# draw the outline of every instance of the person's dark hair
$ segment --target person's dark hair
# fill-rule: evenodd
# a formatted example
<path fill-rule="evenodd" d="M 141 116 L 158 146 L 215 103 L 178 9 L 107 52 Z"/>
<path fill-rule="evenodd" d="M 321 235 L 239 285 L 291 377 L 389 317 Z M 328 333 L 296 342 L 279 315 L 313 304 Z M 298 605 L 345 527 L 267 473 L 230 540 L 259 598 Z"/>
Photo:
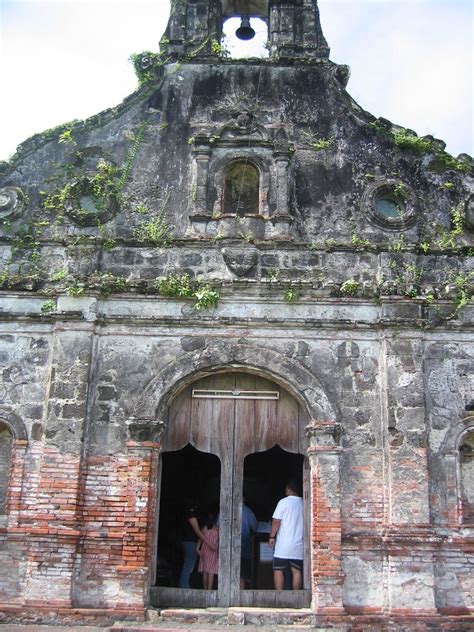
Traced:
<path fill-rule="evenodd" d="M 214 526 L 216 522 L 217 515 L 215 512 L 209 511 L 206 517 L 205 524 L 205 525 L 208 529 L 212 529 Z"/>
<path fill-rule="evenodd" d="M 301 495 L 301 486 L 299 482 L 296 479 L 292 478 L 294 479 L 289 479 L 286 484 L 286 487 L 299 496 Z"/>

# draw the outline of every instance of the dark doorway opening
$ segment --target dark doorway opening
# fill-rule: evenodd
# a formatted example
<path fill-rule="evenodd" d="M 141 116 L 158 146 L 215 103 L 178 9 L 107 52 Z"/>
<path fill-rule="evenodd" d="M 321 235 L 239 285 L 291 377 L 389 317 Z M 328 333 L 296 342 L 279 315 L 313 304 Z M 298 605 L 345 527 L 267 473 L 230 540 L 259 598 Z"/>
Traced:
<path fill-rule="evenodd" d="M 288 480 L 296 480 L 302 490 L 303 478 L 303 467 L 304 459 L 303 455 L 290 453 L 276 446 L 267 451 L 248 455 L 244 462 L 244 475 L 243 492 L 246 504 L 252 509 L 257 519 L 257 530 L 253 539 L 251 569 L 251 582 L 245 587 L 256 590 L 273 590 L 272 552 L 268 547 L 268 540 L 273 512 L 279 500 L 285 496 L 285 487 Z"/>
<path fill-rule="evenodd" d="M 201 452 L 189 444 L 181 450 L 162 454 L 162 466 L 157 557 L 156 586 L 178 587 L 179 579 L 183 564 L 182 540 L 186 521 L 186 509 L 190 502 L 197 502 L 199 524 L 203 525 L 209 512 L 219 513 L 221 466 L 219 458 L 214 455 Z M 202 589 L 202 579 L 197 570 L 197 562 L 190 577 L 190 588 Z"/>

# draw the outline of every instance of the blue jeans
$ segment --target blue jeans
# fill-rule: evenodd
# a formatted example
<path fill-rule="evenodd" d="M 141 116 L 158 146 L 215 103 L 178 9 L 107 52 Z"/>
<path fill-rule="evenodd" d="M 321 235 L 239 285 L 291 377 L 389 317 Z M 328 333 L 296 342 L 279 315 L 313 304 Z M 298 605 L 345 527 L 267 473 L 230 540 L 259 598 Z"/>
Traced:
<path fill-rule="evenodd" d="M 197 551 L 196 550 L 197 542 L 191 541 L 183 541 L 181 544 L 184 556 L 183 565 L 180 576 L 179 581 L 179 588 L 190 588 L 189 581 L 198 557 Z"/>

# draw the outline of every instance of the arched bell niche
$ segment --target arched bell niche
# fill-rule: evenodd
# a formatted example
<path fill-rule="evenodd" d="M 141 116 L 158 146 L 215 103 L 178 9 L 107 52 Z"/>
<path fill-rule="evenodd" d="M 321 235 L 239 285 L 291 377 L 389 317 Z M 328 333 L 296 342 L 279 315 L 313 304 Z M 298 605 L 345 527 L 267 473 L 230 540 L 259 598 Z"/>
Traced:
<path fill-rule="evenodd" d="M 239 216 L 256 215 L 260 214 L 260 173 L 258 168 L 253 162 L 246 160 L 236 160 L 228 164 L 224 172 L 223 203 L 222 209 L 224 214 L 231 214 Z"/>

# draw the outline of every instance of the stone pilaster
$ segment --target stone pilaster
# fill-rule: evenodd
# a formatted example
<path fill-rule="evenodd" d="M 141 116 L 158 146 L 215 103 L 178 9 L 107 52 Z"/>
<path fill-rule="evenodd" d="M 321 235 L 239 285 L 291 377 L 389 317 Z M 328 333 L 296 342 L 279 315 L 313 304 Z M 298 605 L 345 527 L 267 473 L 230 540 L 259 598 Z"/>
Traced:
<path fill-rule="evenodd" d="M 71 595 L 72 577 L 79 536 L 78 517 L 81 489 L 81 464 L 93 338 L 91 326 L 86 325 L 65 332 L 60 326 L 56 332 L 51 362 L 46 429 L 40 445 L 40 458 L 37 462 L 37 472 L 28 472 L 28 483 L 23 491 L 18 527 L 28 541 L 28 564 L 26 578 L 25 603 L 36 606 L 67 607 L 72 606 Z"/>
<path fill-rule="evenodd" d="M 311 532 L 312 584 L 312 608 L 316 614 L 331 615 L 343 613 L 343 583 L 341 539 L 340 459 L 341 449 L 339 445 L 340 425 L 332 421 L 313 420 L 306 428 L 310 441 L 308 452 L 310 462 L 311 492 Z"/>

